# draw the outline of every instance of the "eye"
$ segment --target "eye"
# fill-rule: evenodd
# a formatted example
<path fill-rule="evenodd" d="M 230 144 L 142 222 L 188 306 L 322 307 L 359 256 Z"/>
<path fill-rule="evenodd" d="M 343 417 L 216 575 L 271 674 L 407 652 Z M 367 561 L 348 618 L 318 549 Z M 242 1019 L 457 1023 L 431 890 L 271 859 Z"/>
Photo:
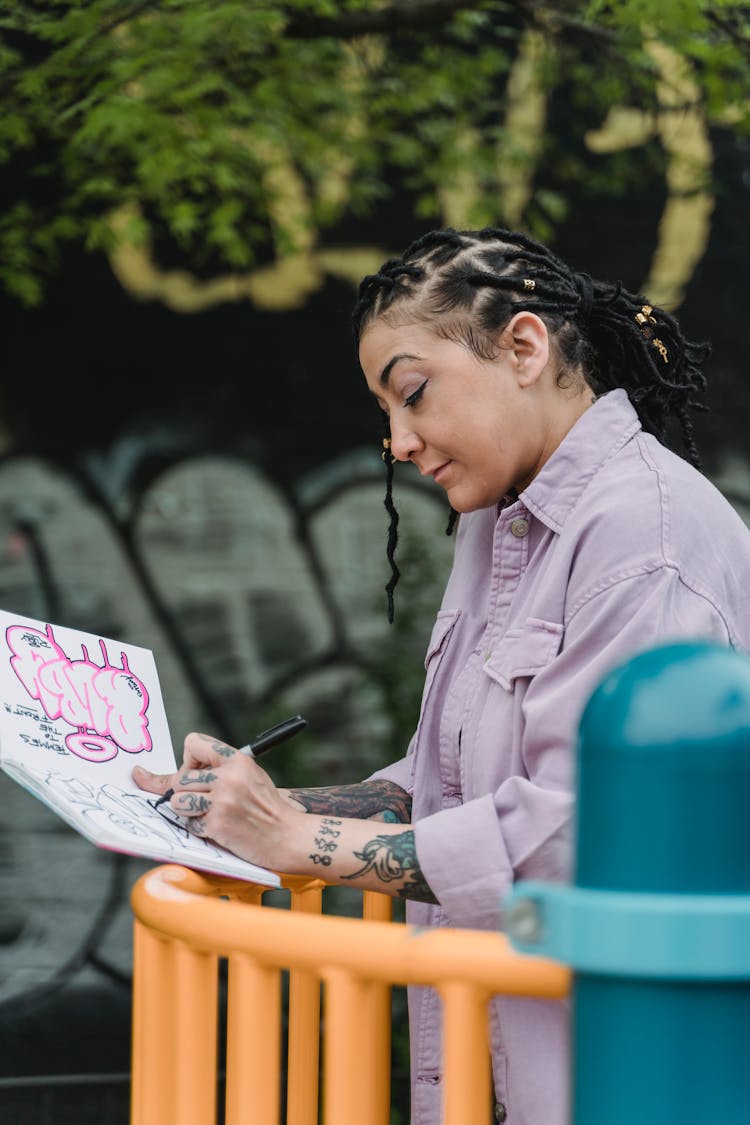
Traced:
<path fill-rule="evenodd" d="M 417 404 L 421 398 L 427 385 L 428 380 L 425 380 L 414 392 L 404 399 L 403 405 L 406 407 L 411 407 Z"/>

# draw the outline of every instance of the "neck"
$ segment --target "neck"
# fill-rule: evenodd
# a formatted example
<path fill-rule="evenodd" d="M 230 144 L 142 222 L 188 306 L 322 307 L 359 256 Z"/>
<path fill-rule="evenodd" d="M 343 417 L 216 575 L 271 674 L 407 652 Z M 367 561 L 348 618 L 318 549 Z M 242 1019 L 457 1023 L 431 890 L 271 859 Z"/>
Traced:
<path fill-rule="evenodd" d="M 582 392 L 572 395 L 569 390 L 559 391 L 560 398 L 555 404 L 550 423 L 547 429 L 541 455 L 532 473 L 514 487 L 517 495 L 527 488 L 584 413 L 592 406 L 595 399 L 587 385 Z"/>

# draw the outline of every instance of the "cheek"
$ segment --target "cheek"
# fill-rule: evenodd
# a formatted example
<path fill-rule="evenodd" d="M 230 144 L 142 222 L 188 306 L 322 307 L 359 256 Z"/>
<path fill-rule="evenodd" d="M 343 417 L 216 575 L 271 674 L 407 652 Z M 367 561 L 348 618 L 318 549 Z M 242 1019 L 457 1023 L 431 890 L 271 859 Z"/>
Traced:
<path fill-rule="evenodd" d="M 487 416 L 474 416 L 463 424 L 459 420 L 453 430 L 455 435 L 454 444 L 458 445 L 467 459 L 489 461 L 498 456 L 505 444 L 505 437 L 498 426 L 490 423 Z"/>

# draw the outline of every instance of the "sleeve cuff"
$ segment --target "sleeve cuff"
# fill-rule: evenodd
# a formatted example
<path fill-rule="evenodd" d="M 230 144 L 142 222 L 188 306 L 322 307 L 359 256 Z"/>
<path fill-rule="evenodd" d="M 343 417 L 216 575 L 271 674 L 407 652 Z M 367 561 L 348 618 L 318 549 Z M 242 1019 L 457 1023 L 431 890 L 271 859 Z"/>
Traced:
<path fill-rule="evenodd" d="M 498 827 L 497 813 L 492 795 L 488 794 L 456 807 L 443 810 L 418 821 L 414 826 L 416 851 L 420 866 L 429 886 L 445 912 L 451 926 L 499 931 L 502 924 L 502 904 L 513 882 L 512 867 Z"/>

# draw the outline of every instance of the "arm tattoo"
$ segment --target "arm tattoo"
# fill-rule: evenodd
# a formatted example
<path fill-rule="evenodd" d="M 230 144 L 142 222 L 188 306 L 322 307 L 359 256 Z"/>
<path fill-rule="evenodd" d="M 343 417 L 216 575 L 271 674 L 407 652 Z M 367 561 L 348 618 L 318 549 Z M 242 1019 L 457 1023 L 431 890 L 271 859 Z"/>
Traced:
<path fill-rule="evenodd" d="M 314 840 L 316 851 L 308 855 L 314 864 L 328 867 L 331 863 L 331 853 L 337 850 L 338 846 L 337 840 L 340 835 L 340 830 L 341 820 L 324 817 L 321 822 L 319 833 Z"/>
<path fill-rule="evenodd" d="M 365 865 L 350 875 L 341 877 L 345 879 L 354 879 L 373 871 L 384 883 L 400 879 L 407 880 L 398 892 L 399 897 L 429 903 L 438 902 L 428 885 L 417 860 L 413 830 L 409 830 L 396 835 L 378 835 L 368 842 L 361 852 L 354 853 L 357 858 L 363 860 Z"/>
<path fill-rule="evenodd" d="M 411 818 L 412 798 L 407 792 L 393 782 L 382 780 L 373 780 L 355 784 L 317 788 L 288 789 L 288 793 L 310 813 L 327 813 L 359 819 L 366 819 L 379 815 L 389 822 L 409 823 Z"/>

